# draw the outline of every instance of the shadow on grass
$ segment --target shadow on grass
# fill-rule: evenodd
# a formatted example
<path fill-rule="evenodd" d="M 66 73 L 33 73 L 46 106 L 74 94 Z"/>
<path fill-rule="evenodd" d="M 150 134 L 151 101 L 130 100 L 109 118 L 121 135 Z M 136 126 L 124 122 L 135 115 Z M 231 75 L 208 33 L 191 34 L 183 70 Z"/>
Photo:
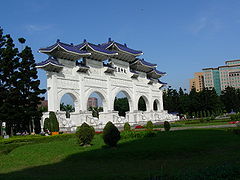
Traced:
<path fill-rule="evenodd" d="M 240 149 L 240 137 L 221 130 L 185 130 L 183 131 L 161 132 L 155 137 L 141 139 L 137 139 L 127 142 L 120 143 L 117 148 L 108 148 L 104 147 L 96 150 L 86 151 L 68 156 L 62 161 L 57 163 L 29 168 L 18 171 L 0 175 L 0 180 L 7 179 L 85 179 L 151 179 L 155 180 L 160 179 L 173 179 L 173 177 L 182 177 L 179 174 L 189 171 L 188 175 L 184 175 L 185 179 L 191 174 L 190 179 L 200 175 L 192 173 L 202 168 L 205 169 L 213 166 L 222 167 L 225 169 L 222 165 L 227 163 L 231 164 L 240 162 L 240 152 L 235 152 L 234 156 L 232 156 L 232 149 Z"/>

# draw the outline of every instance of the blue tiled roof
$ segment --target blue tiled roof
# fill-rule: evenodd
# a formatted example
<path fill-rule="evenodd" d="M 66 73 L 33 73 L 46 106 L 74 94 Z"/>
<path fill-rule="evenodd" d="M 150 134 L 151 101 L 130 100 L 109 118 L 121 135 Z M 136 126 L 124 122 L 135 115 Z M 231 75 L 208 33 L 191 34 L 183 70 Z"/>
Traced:
<path fill-rule="evenodd" d="M 135 55 L 139 55 L 143 53 L 142 51 L 134 50 L 130 48 L 129 48 L 125 45 L 123 45 L 119 43 L 113 41 L 109 41 L 109 42 L 101 44 L 100 46 L 103 48 L 105 48 L 105 49 L 112 45 L 115 45 L 119 50 L 127 52 Z"/>
<path fill-rule="evenodd" d="M 82 51 L 78 49 L 73 45 L 68 45 L 70 44 L 63 43 L 59 41 L 58 40 L 55 44 L 46 48 L 41 48 L 39 49 L 40 53 L 42 51 L 51 51 L 58 46 L 62 47 L 63 48 L 68 51 L 74 52 L 80 54 L 84 54 L 82 55 L 86 54 L 90 54 L 86 51 Z"/>
<path fill-rule="evenodd" d="M 43 66 L 50 63 L 58 66 L 63 66 L 61 67 L 65 66 L 63 65 L 58 62 L 58 60 L 51 56 L 49 56 L 47 60 L 41 62 L 36 64 L 36 66 L 40 66 L 38 67 Z"/>
<path fill-rule="evenodd" d="M 118 53 L 114 51 L 110 51 L 102 47 L 100 46 L 102 45 L 97 45 L 90 43 L 86 41 L 76 46 L 75 47 L 80 50 L 86 46 L 87 46 L 87 45 L 95 51 L 101 52 L 106 54 L 113 55 Z"/>
<path fill-rule="evenodd" d="M 156 67 L 157 65 L 158 64 L 153 64 L 148 62 L 143 59 L 138 59 L 142 64 L 148 66 L 152 67 Z"/>
<path fill-rule="evenodd" d="M 142 51 L 135 50 L 131 49 L 126 46 L 119 43 L 116 43 L 115 41 L 115 45 L 121 50 L 132 54 L 139 55 L 143 53 Z"/>
<path fill-rule="evenodd" d="M 130 72 L 135 74 L 139 74 L 139 73 L 132 69 L 130 69 Z"/>
<path fill-rule="evenodd" d="M 158 74 L 162 74 L 163 75 L 167 73 L 165 72 L 158 71 L 155 67 L 153 70 Z"/>
<path fill-rule="evenodd" d="M 165 85 L 168 84 L 161 81 L 158 79 L 158 82 L 161 84 Z"/>

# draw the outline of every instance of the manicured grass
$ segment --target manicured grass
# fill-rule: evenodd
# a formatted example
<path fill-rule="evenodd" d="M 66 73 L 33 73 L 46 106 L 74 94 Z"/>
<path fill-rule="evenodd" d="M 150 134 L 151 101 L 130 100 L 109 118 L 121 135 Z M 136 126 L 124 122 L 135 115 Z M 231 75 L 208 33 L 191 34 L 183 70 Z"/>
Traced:
<path fill-rule="evenodd" d="M 202 120 L 203 122 L 200 121 L 200 119 L 195 119 L 193 120 L 182 120 L 174 122 L 171 123 L 171 127 L 188 127 L 203 126 L 220 125 L 225 125 L 230 124 L 228 123 L 232 120 L 228 119 L 220 119 L 210 120 L 208 121 L 205 119 Z M 154 125 L 155 128 L 163 128 L 163 124 L 158 124 L 160 125 Z"/>
<path fill-rule="evenodd" d="M 240 136 L 221 129 L 199 129 L 197 130 L 188 130 L 165 132 L 160 132 L 154 137 L 150 137 L 139 139 L 127 139 L 121 140 L 117 148 L 111 148 L 105 147 L 100 134 L 96 135 L 93 142 L 93 146 L 89 147 L 80 147 L 77 143 L 75 138 L 72 138 L 34 144 L 23 145 L 14 149 L 8 154 L 0 154 L 0 179 L 96 179 L 205 179 L 229 179 L 235 177 L 240 179 L 240 171 L 239 167 L 240 163 Z"/>

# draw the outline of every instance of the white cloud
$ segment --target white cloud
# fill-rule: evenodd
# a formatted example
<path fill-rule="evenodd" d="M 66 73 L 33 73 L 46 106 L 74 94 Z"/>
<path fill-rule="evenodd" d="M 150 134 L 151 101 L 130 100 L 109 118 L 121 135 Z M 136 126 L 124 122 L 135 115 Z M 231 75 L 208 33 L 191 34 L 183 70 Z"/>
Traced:
<path fill-rule="evenodd" d="M 216 32 L 220 30 L 224 27 L 222 21 L 220 19 L 216 18 L 204 17 L 199 18 L 195 23 L 193 23 L 190 27 L 190 31 L 194 34 L 198 34 L 204 31 L 209 31 Z"/>
<path fill-rule="evenodd" d="M 207 27 L 208 21 L 207 17 L 201 17 L 196 23 L 192 25 L 191 30 L 192 33 L 197 34 L 203 30 Z"/>
<path fill-rule="evenodd" d="M 48 30 L 52 28 L 54 26 L 50 25 L 43 25 L 29 24 L 30 25 L 26 25 L 26 27 L 27 31 L 31 32 L 42 31 Z"/>

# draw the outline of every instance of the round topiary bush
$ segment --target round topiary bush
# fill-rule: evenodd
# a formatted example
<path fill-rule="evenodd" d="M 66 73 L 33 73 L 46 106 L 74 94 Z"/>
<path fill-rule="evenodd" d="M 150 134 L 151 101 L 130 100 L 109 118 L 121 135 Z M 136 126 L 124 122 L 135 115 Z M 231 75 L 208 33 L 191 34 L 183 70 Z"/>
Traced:
<path fill-rule="evenodd" d="M 146 129 L 149 130 L 153 130 L 153 123 L 150 121 L 148 121 L 146 125 Z"/>
<path fill-rule="evenodd" d="M 131 127 L 129 123 L 127 121 L 124 125 L 124 131 L 130 131 L 131 129 Z"/>
<path fill-rule="evenodd" d="M 81 146 L 90 145 L 93 138 L 95 134 L 95 131 L 93 127 L 88 125 L 87 123 L 83 123 L 82 125 L 77 128 L 76 132 L 77 138 L 78 136 L 78 141 Z"/>
<path fill-rule="evenodd" d="M 169 122 L 167 121 L 164 122 L 164 127 L 165 131 L 169 131 L 171 127 Z"/>
<path fill-rule="evenodd" d="M 109 121 L 105 126 L 103 130 L 103 139 L 105 143 L 106 144 L 110 146 L 111 147 L 116 147 L 117 145 L 117 143 L 120 139 L 120 133 L 116 126 L 111 122 Z"/>

